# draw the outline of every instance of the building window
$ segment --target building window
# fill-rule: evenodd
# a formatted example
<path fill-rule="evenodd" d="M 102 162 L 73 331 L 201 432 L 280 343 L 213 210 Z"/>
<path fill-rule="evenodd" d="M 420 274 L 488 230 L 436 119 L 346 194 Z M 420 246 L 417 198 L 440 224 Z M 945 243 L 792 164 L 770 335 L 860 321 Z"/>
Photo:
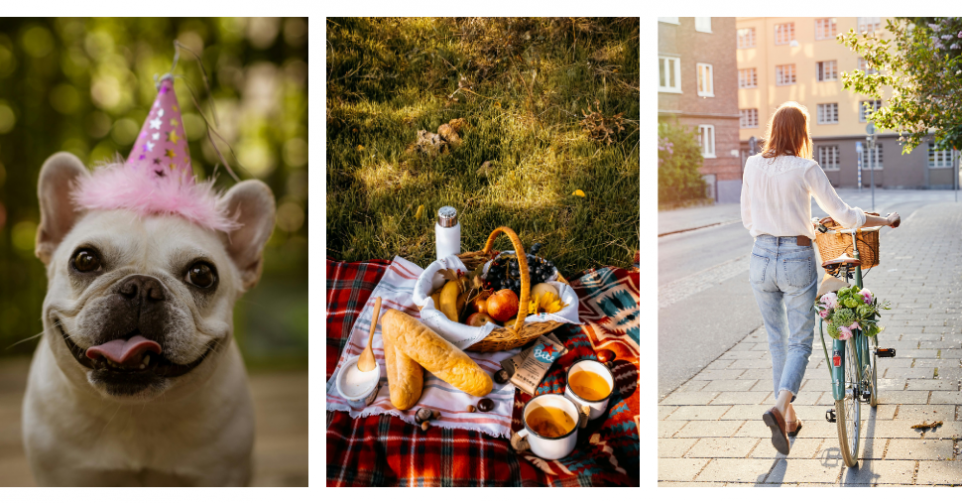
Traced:
<path fill-rule="evenodd" d="M 817 157 L 819 165 L 826 171 L 830 171 L 839 170 L 839 149 L 838 145 L 829 145 L 825 146 L 817 146 Z"/>
<path fill-rule="evenodd" d="M 714 126 L 710 125 L 701 125 L 698 127 L 699 131 L 698 140 L 702 150 L 702 154 L 704 158 L 715 158 L 715 143 Z"/>
<path fill-rule="evenodd" d="M 867 101 L 859 101 L 859 122 L 867 122 L 867 116 L 877 110 L 881 107 L 881 100 L 871 100 Z"/>
<path fill-rule="evenodd" d="M 780 65 L 776 66 L 776 85 L 782 86 L 787 85 L 792 85 L 796 83 L 795 64 L 787 64 L 785 65 Z"/>
<path fill-rule="evenodd" d="M 667 57 L 663 56 L 659 58 L 659 92 L 666 92 L 681 93 L 680 74 L 680 58 L 674 57 Z"/>
<path fill-rule="evenodd" d="M 873 33 L 880 29 L 880 17 L 858 17 L 858 33 Z"/>
<path fill-rule="evenodd" d="M 817 124 L 838 124 L 838 103 L 829 103 L 825 104 L 817 104 Z"/>
<path fill-rule="evenodd" d="M 873 170 L 882 169 L 883 166 L 882 161 L 882 144 L 876 143 L 875 149 L 869 149 L 866 144 L 861 155 L 862 169 L 866 170 L 873 169 Z"/>
<path fill-rule="evenodd" d="M 834 39 L 836 35 L 836 18 L 825 18 L 821 19 L 816 19 L 816 40 Z"/>
<path fill-rule="evenodd" d="M 837 72 L 837 62 L 833 60 L 834 61 L 827 61 L 817 62 L 817 79 L 819 82 L 832 81 L 838 81 Z"/>
<path fill-rule="evenodd" d="M 952 168 L 952 150 L 936 150 L 936 146 L 934 142 L 928 142 L 928 168 Z"/>
<path fill-rule="evenodd" d="M 755 28 L 745 28 L 737 30 L 737 39 L 738 43 L 737 45 L 738 49 L 755 48 Z"/>
<path fill-rule="evenodd" d="M 858 61 L 858 69 L 864 73 L 868 75 L 877 74 L 878 70 L 870 67 L 865 59 L 859 56 Z"/>
<path fill-rule="evenodd" d="M 679 19 L 678 17 L 659 17 L 658 20 L 660 22 L 679 25 L 680 24 Z"/>
<path fill-rule="evenodd" d="M 758 127 L 758 109 L 739 109 L 740 115 L 740 129 L 754 128 Z"/>
<path fill-rule="evenodd" d="M 794 40 L 795 40 L 794 33 L 794 23 L 785 23 L 781 24 L 775 25 L 775 45 L 783 45 L 788 44 Z"/>
<path fill-rule="evenodd" d="M 711 64 L 697 63 L 697 92 L 698 96 L 713 97 L 713 68 Z"/>
<path fill-rule="evenodd" d="M 695 17 L 695 28 L 697 32 L 711 33 L 711 17 Z"/>
<path fill-rule="evenodd" d="M 757 88 L 757 73 L 755 68 L 750 68 L 746 69 L 739 69 L 739 88 Z"/>

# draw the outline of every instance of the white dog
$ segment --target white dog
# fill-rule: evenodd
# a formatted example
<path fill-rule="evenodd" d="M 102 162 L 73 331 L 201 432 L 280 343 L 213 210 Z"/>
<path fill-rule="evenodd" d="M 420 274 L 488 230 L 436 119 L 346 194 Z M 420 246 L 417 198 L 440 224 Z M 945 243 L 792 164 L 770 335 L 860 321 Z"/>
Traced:
<path fill-rule="evenodd" d="M 48 290 L 42 311 L 44 334 L 32 361 L 23 411 L 24 439 L 28 460 L 40 485 L 246 485 L 250 479 L 254 424 L 252 404 L 242 358 L 233 338 L 232 310 L 236 300 L 259 280 L 263 247 L 273 229 L 275 205 L 272 191 L 260 181 L 241 181 L 222 196 L 218 204 L 243 225 L 235 231 L 217 233 L 174 215 L 142 216 L 127 210 L 79 211 L 71 201 L 70 192 L 79 180 L 92 175 L 76 157 L 61 152 L 46 160 L 38 182 L 41 217 L 35 253 L 47 266 Z"/>

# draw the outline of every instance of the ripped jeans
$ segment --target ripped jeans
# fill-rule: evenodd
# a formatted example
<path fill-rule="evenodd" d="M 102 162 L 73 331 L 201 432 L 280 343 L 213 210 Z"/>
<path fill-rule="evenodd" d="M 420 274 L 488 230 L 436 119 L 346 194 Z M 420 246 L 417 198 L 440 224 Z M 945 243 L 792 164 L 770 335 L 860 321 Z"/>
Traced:
<path fill-rule="evenodd" d="M 774 389 L 776 398 L 781 390 L 789 390 L 793 395 L 793 400 L 797 396 L 813 346 L 815 317 L 813 307 L 818 287 L 817 259 L 813 246 L 797 246 L 795 237 L 776 237 L 768 235 L 761 235 L 756 238 L 750 261 L 750 283 L 763 318 L 768 337 L 769 350 L 772 360 Z"/>

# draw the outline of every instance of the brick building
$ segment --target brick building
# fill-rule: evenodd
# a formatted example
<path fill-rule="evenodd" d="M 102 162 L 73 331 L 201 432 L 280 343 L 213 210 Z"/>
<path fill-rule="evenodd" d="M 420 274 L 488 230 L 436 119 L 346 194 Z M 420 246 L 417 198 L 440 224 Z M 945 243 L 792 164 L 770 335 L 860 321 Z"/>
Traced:
<path fill-rule="evenodd" d="M 895 132 L 878 132 L 876 149 L 870 152 L 866 144 L 866 108 L 884 106 L 892 90 L 883 88 L 883 100 L 876 102 L 865 96 L 843 89 L 842 74 L 856 69 L 873 72 L 858 55 L 836 40 L 836 35 L 854 30 L 860 33 L 874 32 L 883 37 L 891 36 L 885 31 L 885 17 L 772 18 L 740 17 L 736 19 L 737 33 L 738 102 L 741 115 L 740 133 L 743 162 L 748 156 L 750 137 L 760 141 L 766 133 L 767 122 L 780 104 L 792 100 L 804 105 L 809 111 L 814 158 L 824 170 L 833 185 L 839 187 L 857 187 L 861 168 L 862 186 L 869 187 L 873 172 L 876 186 L 889 188 L 936 189 L 952 188 L 955 182 L 954 155 L 951 150 L 938 150 L 931 140 L 907 154 L 902 154 L 902 146 Z"/>
<path fill-rule="evenodd" d="M 740 201 L 742 166 L 740 161 L 739 136 L 738 74 L 736 56 L 736 18 L 665 18 L 659 18 L 659 99 L 658 103 L 659 121 L 674 120 L 695 130 L 702 146 L 703 164 L 700 171 L 708 184 L 708 195 L 720 203 L 736 203 Z"/>

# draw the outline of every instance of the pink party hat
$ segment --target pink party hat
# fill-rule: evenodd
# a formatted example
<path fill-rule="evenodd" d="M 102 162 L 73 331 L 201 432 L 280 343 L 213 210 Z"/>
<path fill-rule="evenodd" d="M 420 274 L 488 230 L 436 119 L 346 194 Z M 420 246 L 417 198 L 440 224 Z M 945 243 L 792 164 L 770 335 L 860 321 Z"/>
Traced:
<path fill-rule="evenodd" d="M 160 79 L 157 96 L 130 154 L 125 162 L 112 163 L 98 168 L 91 176 L 81 179 L 72 194 L 75 204 L 83 208 L 95 210 L 128 209 L 145 216 L 151 214 L 175 214 L 201 226 L 220 231 L 229 231 L 239 227 L 236 221 L 217 205 L 218 195 L 213 188 L 213 180 L 198 183 L 193 173 L 181 112 L 173 87 L 173 78 L 168 74 Z"/>

